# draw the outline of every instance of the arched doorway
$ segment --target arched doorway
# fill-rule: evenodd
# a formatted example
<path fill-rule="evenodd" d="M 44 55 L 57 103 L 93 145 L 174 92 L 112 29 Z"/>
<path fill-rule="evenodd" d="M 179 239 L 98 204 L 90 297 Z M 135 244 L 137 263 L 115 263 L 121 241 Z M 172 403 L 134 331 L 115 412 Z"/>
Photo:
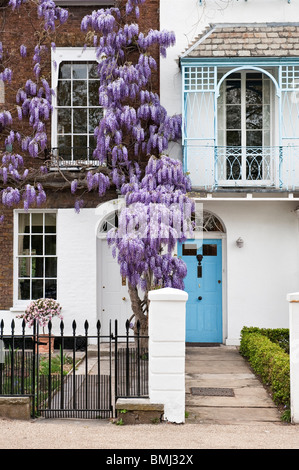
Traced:
<path fill-rule="evenodd" d="M 109 336 L 110 320 L 112 323 L 112 328 L 114 328 L 114 321 L 118 320 L 118 333 L 123 336 L 126 331 L 125 326 L 126 320 L 131 317 L 131 304 L 128 292 L 126 279 L 120 275 L 120 269 L 117 260 L 112 256 L 112 251 L 107 242 L 107 234 L 110 229 L 118 226 L 118 211 L 120 207 L 121 201 L 114 200 L 100 205 L 95 212 L 100 216 L 96 227 L 97 243 L 97 300 L 98 318 L 101 323 L 101 327 L 102 335 L 107 335 L 107 341 Z"/>
<path fill-rule="evenodd" d="M 178 254 L 185 262 L 187 266 L 187 275 L 185 279 L 185 289 L 188 293 L 188 299 L 186 307 L 186 343 L 223 343 L 223 280 L 222 276 L 223 256 L 223 240 L 225 229 L 223 222 L 214 213 L 204 210 L 202 216 L 197 218 L 196 225 L 195 237 L 179 244 L 178 249 Z"/>

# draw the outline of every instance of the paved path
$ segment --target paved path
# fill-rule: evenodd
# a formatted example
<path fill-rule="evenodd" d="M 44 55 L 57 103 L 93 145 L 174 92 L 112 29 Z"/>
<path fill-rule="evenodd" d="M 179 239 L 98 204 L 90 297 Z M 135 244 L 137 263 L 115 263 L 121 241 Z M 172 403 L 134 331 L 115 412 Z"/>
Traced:
<path fill-rule="evenodd" d="M 261 384 L 251 371 L 247 363 L 239 354 L 237 348 L 222 346 L 214 348 L 187 348 L 186 363 L 186 408 L 189 413 L 185 426 L 167 423 L 147 425 L 135 425 L 117 426 L 108 420 L 42 419 L 23 421 L 0 419 L 0 449 L 112 449 L 111 454 L 119 449 L 132 450 L 132 456 L 137 449 L 260 449 L 299 449 L 299 426 L 281 423 L 277 410 Z M 192 395 L 189 390 L 194 387 L 233 388 L 234 397 L 215 397 Z"/>
<path fill-rule="evenodd" d="M 217 347 L 188 347 L 186 351 L 186 410 L 189 414 L 186 423 L 211 424 L 263 424 L 267 422 L 275 423 L 280 422 L 280 414 L 266 391 L 258 379 L 252 372 L 247 362 L 240 354 L 237 347 L 221 346 Z M 202 388 L 201 395 L 196 395 L 194 388 Z M 222 396 L 229 391 L 234 396 Z M 211 396 L 211 392 L 220 396 Z M 212 388 L 217 390 L 209 390 Z"/>

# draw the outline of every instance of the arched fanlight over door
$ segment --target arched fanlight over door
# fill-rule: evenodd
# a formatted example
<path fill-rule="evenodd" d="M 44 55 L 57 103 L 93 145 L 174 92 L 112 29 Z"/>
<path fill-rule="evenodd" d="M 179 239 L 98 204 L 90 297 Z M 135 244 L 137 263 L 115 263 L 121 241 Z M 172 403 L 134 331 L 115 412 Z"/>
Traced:
<path fill-rule="evenodd" d="M 118 226 L 118 211 L 115 211 L 111 213 L 102 221 L 98 231 L 99 234 L 106 234 L 108 233 L 110 229 L 119 227 Z"/>
<path fill-rule="evenodd" d="M 225 229 L 223 224 L 218 217 L 214 214 L 208 211 L 203 210 L 205 211 L 200 215 L 197 214 L 195 218 L 195 231 L 212 232 L 214 232 L 225 233 Z"/>

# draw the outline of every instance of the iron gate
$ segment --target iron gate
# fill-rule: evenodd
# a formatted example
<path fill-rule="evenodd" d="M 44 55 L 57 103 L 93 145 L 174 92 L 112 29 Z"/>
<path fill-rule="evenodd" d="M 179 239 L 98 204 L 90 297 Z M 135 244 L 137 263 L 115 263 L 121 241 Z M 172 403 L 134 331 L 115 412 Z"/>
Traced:
<path fill-rule="evenodd" d="M 148 396 L 148 337 L 140 335 L 140 327 L 138 323 L 135 334 L 127 321 L 124 335 L 118 335 L 118 321 L 114 322 L 114 332 L 110 321 L 109 334 L 103 336 L 99 320 L 94 331 L 90 333 L 89 323 L 85 321 L 83 334 L 78 334 L 76 322 L 72 323 L 72 334 L 65 335 L 64 322 L 60 322 L 60 333 L 53 335 L 51 322 L 49 322 L 46 334 L 40 332 L 38 324 L 34 324 L 30 335 L 25 330 L 25 321 L 22 322 L 20 333 L 16 333 L 16 323 L 12 321 L 9 334 L 4 334 L 4 323 L 2 319 L 0 328 L 0 396 L 31 396 L 31 417 L 82 418 L 109 418 L 113 416 L 117 397 L 138 397 L 143 398 Z"/>

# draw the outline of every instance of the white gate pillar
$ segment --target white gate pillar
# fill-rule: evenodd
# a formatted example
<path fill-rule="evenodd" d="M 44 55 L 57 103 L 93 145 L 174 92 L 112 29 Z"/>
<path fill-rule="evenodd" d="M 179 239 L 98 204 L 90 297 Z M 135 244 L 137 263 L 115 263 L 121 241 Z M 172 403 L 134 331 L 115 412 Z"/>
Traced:
<path fill-rule="evenodd" d="M 164 419 L 170 422 L 183 423 L 185 420 L 185 333 L 187 293 L 178 289 L 168 288 L 149 291 L 149 298 L 150 302 L 149 309 L 149 399 L 151 403 L 159 403 L 164 404 Z"/>
<path fill-rule="evenodd" d="M 291 417 L 291 421 L 294 425 L 299 423 L 299 293 L 292 293 L 287 295 L 287 299 L 289 302 L 289 322 L 290 362 L 290 397 Z"/>

